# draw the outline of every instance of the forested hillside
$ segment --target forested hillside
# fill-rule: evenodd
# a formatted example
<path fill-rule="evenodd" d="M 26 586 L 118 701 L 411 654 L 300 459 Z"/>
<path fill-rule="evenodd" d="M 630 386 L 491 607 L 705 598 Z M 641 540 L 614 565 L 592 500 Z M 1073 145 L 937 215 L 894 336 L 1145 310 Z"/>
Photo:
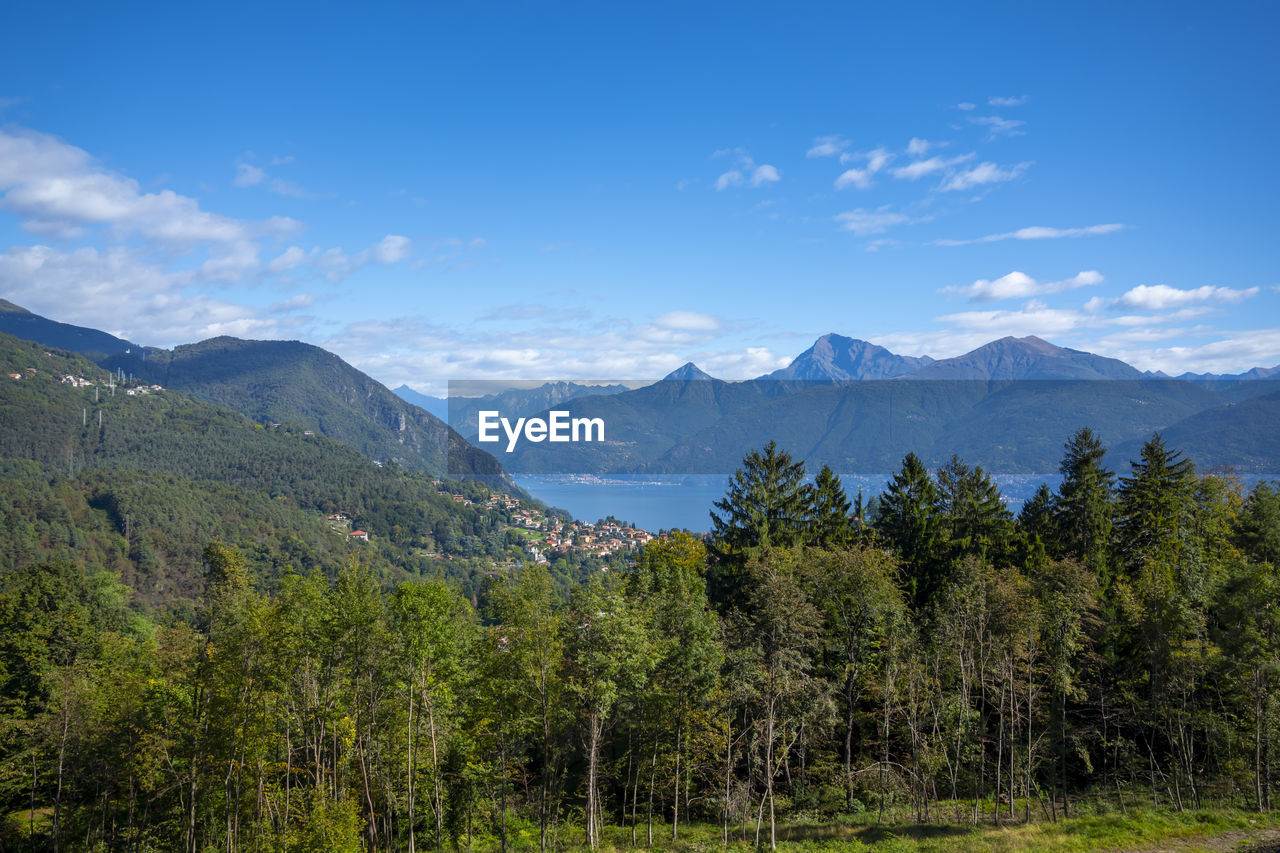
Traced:
<path fill-rule="evenodd" d="M 956 458 L 932 473 L 910 454 L 874 507 L 850 500 L 829 468 L 808 483 L 803 466 L 772 445 L 748 454 L 715 510 L 716 530 L 706 543 L 683 535 L 647 546 L 632 570 L 596 572 L 565 597 L 542 565 L 492 577 L 474 602 L 447 581 L 406 581 L 388 593 L 361 561 L 347 561 L 335 578 L 286 570 L 275 585 L 256 580 L 244 548 L 211 542 L 201 555 L 211 585 L 190 616 L 157 624 L 131 618 L 114 576 L 60 561 L 24 565 L 0 577 L 0 671 L 5 701 L 0 790 L 10 817 L 4 842 L 76 849 L 414 850 L 422 847 L 531 850 L 684 840 L 772 848 L 783 824 L 900 823 L 1014 824 L 1153 807 L 1270 809 L 1277 787 L 1275 741 L 1280 731 L 1280 574 L 1280 491 L 1266 482 L 1247 493 L 1233 480 L 1201 475 L 1157 434 L 1131 463 L 1114 472 L 1096 435 L 1083 428 L 1065 443 L 1058 491 L 1044 489 L 1013 518 L 985 471 Z"/>
<path fill-rule="evenodd" d="M 399 398 L 375 380 L 352 367 L 337 356 L 318 347 L 296 341 L 253 341 L 221 337 L 168 350 L 151 348 L 113 355 L 100 361 L 102 366 L 149 383 L 157 383 L 242 413 L 257 423 L 291 422 L 350 445 L 373 460 L 395 462 L 407 468 L 435 475 L 487 475 L 508 488 L 513 487 L 494 458 L 470 445 L 436 416 Z"/>
<path fill-rule="evenodd" d="M 242 544 L 257 579 L 272 584 L 286 568 L 332 574 L 353 556 L 370 564 L 377 577 L 389 582 L 411 576 L 450 576 L 474 594 L 493 563 L 521 558 L 523 539 L 510 533 L 510 512 L 483 504 L 490 488 L 475 482 L 442 481 L 390 464 L 379 466 L 348 446 L 285 422 L 275 428 L 253 423 L 240 414 L 169 389 L 155 390 L 137 383 L 109 385 L 109 374 L 82 358 L 0 334 L 0 552 L 8 569 L 50 559 L 69 559 L 90 570 L 114 571 L 148 606 L 188 610 L 204 588 L 202 548 L 215 538 Z M 562 585 L 578 572 L 576 561 L 558 568 Z M 369 541 L 350 541 L 350 530 L 365 530 Z M 331 514 L 345 515 L 349 523 L 334 525 L 324 519 Z"/>

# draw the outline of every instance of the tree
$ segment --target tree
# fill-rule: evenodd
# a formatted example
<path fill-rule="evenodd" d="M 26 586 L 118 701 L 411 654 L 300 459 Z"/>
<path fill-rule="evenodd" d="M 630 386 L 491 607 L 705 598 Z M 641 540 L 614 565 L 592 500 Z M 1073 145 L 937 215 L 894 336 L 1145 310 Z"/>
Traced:
<path fill-rule="evenodd" d="M 416 735 L 420 731 L 422 715 L 426 717 L 430 765 L 431 807 L 434 818 L 437 851 L 442 849 L 445 809 L 441 767 L 444 741 L 447 736 L 449 719 L 454 709 L 466 653 L 472 637 L 473 627 L 470 607 L 455 591 L 438 583 L 405 583 L 398 587 L 391 602 L 391 633 L 399 643 L 398 658 L 404 669 L 403 695 L 407 706 L 406 730 L 407 740 L 407 790 L 409 835 L 408 850 L 412 853 L 416 850 Z"/>
<path fill-rule="evenodd" d="M 808 586 L 814 590 L 815 602 L 823 616 L 823 636 L 829 672 L 838 685 L 844 704 L 844 729 L 843 756 L 847 806 L 851 806 L 854 798 L 854 739 L 859 711 L 866 694 L 874 690 L 886 663 L 887 645 L 885 637 L 897 622 L 905 617 L 905 602 L 896 584 L 897 562 L 882 550 L 869 548 L 843 551 L 814 551 L 806 555 Z"/>
<path fill-rule="evenodd" d="M 652 623 L 655 660 L 649 684 L 640 704 L 648 710 L 657 731 L 669 733 L 673 767 L 672 782 L 672 835 L 677 839 L 682 781 L 687 782 L 689 744 L 694 716 L 710 704 L 724 656 L 718 639 L 719 623 L 709 606 L 704 575 L 708 555 L 702 542 L 685 533 L 677 533 L 670 540 L 653 543 L 643 551 L 635 572 L 628 579 L 628 593 L 634 601 L 644 603 Z"/>
<path fill-rule="evenodd" d="M 821 547 L 835 549 L 846 547 L 851 543 L 854 533 L 850 518 L 851 505 L 839 478 L 827 464 L 823 466 L 814 481 L 811 516 L 809 521 L 810 531 L 806 541 Z"/>
<path fill-rule="evenodd" d="M 743 465 L 731 478 L 726 496 L 714 503 L 716 511 L 710 513 L 713 526 L 711 549 L 717 559 L 713 578 L 719 598 L 723 603 L 736 603 L 741 597 L 741 570 L 748 560 L 768 548 L 789 548 L 802 542 L 812 513 L 812 489 L 804 483 L 804 464 L 794 460 L 771 440 L 762 451 L 752 451 L 744 457 Z"/>
<path fill-rule="evenodd" d="M 1070 556 L 1092 570 L 1105 586 L 1110 577 L 1109 553 L 1112 529 L 1114 474 L 1101 464 L 1106 452 L 1091 429 L 1084 427 L 1077 431 L 1064 446 L 1065 452 L 1059 470 L 1063 477 L 1053 504 L 1054 527 L 1060 555 Z"/>
<path fill-rule="evenodd" d="M 742 467 L 731 477 L 728 494 L 714 504 L 724 517 L 712 511 L 713 539 L 718 554 L 743 557 L 768 547 L 786 548 L 799 543 L 803 536 L 811 504 L 811 489 L 804 484 L 804 466 L 771 441 L 760 451 L 748 452 Z"/>
<path fill-rule="evenodd" d="M 829 707 L 829 700 L 815 671 L 821 624 L 820 614 L 807 595 L 798 570 L 805 557 L 801 549 L 765 551 L 747 563 L 748 595 L 746 602 L 744 640 L 750 644 L 755 668 L 753 691 L 759 737 L 762 744 L 762 774 L 765 787 L 757 815 L 768 805 L 770 849 L 776 849 L 776 781 L 801 733 L 805 720 L 821 716 Z M 757 817 L 757 844 L 760 821 Z"/>
<path fill-rule="evenodd" d="M 1173 552 L 1182 542 L 1180 527 L 1189 520 L 1196 484 L 1193 464 L 1177 451 L 1169 451 L 1158 431 L 1143 446 L 1139 460 L 1132 463 L 1132 474 L 1121 479 L 1118 507 L 1118 549 L 1122 560 L 1132 572 L 1160 558 L 1172 558 Z"/>
<path fill-rule="evenodd" d="M 1237 521 L 1235 538 L 1239 546 L 1252 560 L 1266 562 L 1274 566 L 1280 565 L 1280 490 L 1274 482 L 1261 481 L 1257 484 L 1246 500 Z"/>
<path fill-rule="evenodd" d="M 943 529 L 937 509 L 938 493 L 923 464 L 914 453 L 908 453 L 899 472 L 895 474 L 879 502 L 876 529 L 901 555 L 904 581 L 910 600 L 917 609 L 922 608 L 943 584 L 945 567 L 941 559 L 940 547 Z"/>
<path fill-rule="evenodd" d="M 552 782 L 555 777 L 555 739 L 564 715 L 562 669 L 565 639 L 563 635 L 565 615 L 546 567 L 536 563 L 524 568 L 514 584 L 499 584 L 492 590 L 491 615 L 498 623 L 498 643 L 504 663 L 503 672 L 513 680 L 512 696 L 519 696 L 518 713 L 533 724 L 524 728 L 535 729 L 540 743 L 540 780 L 538 809 L 540 832 L 540 849 L 546 850 L 552 803 Z"/>
<path fill-rule="evenodd" d="M 606 731 L 613 720 L 613 713 L 625 693 L 644 684 L 654 663 L 654 649 L 646 613 L 633 605 L 617 586 L 608 586 L 598 575 L 576 591 L 567 630 L 568 689 L 576 702 L 584 730 L 586 807 L 584 817 L 585 841 L 592 850 L 599 845 L 603 816 L 600 805 L 600 756 Z"/>
<path fill-rule="evenodd" d="M 969 554 L 984 559 L 1004 555 L 1012 532 L 1012 516 L 1005 505 L 998 488 L 980 466 L 969 466 L 954 454 L 951 459 L 937 474 L 938 509 L 946 528 L 946 536 L 949 541 L 952 563 Z"/>

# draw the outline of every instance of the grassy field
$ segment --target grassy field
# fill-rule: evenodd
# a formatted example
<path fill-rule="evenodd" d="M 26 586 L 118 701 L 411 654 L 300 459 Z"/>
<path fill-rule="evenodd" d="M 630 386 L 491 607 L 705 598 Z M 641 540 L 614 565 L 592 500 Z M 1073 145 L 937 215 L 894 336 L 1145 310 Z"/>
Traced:
<path fill-rule="evenodd" d="M 1280 813 L 1264 814 L 1226 809 L 1181 812 L 1131 809 L 1125 814 L 1086 815 L 1053 822 L 974 827 L 954 824 L 876 824 L 872 817 L 828 823 L 794 823 L 778 825 L 778 850 L 798 853 L 804 851 L 912 853 L 1083 853 L 1087 851 L 1174 851 L 1180 853 L 1247 850 L 1267 841 L 1266 851 L 1280 850 Z M 720 826 L 709 824 L 682 824 L 678 843 L 672 843 L 670 825 L 655 823 L 652 848 L 646 844 L 646 826 L 636 827 L 634 848 L 630 827 L 605 826 L 600 850 L 611 853 L 651 850 L 702 853 L 755 851 L 754 826 L 748 827 L 746 841 L 735 831 L 725 847 Z M 509 824 L 508 853 L 532 853 L 539 849 L 537 827 L 514 818 Z M 0 850 L 6 849 L 5 839 L 26 849 L 30 827 L 26 810 L 7 815 L 0 836 Z M 584 852 L 581 829 L 563 823 L 553 833 L 552 850 Z M 51 809 L 37 809 L 34 824 L 37 846 L 47 843 Z M 480 836 L 472 838 L 472 853 L 500 850 L 496 837 Z M 761 827 L 761 849 L 768 850 L 767 824 Z M 458 851 L 467 851 L 466 840 L 461 838 Z"/>
<path fill-rule="evenodd" d="M 1241 850 L 1257 842 L 1280 839 L 1280 815 L 1220 809 L 1182 812 L 1130 809 L 1127 814 L 1084 815 L 1054 822 L 1042 821 L 998 827 L 948 824 L 876 824 L 874 820 L 782 825 L 778 831 L 778 848 L 785 851 L 838 851 L 852 853 L 863 851 L 929 853 L 1013 853 L 1017 851 L 1221 851 Z M 754 827 L 749 827 L 745 843 L 736 833 L 725 849 L 719 826 L 702 824 L 682 828 L 678 845 L 672 846 L 669 826 L 654 827 L 654 850 L 712 851 L 716 850 L 749 851 L 754 849 Z M 630 830 L 611 826 L 605 830 L 603 849 L 616 851 L 631 850 Z M 645 827 L 637 828 L 638 847 L 645 847 Z M 768 849 L 767 824 L 761 830 L 762 848 Z"/>

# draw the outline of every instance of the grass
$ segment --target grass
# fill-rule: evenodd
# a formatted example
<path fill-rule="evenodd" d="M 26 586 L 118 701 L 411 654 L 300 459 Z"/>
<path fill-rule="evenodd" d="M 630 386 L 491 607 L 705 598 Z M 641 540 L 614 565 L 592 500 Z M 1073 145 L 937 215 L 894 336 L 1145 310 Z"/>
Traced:
<path fill-rule="evenodd" d="M 816 851 L 914 853 L 1013 853 L 1020 851 L 1045 851 L 1049 853 L 1082 853 L 1086 851 L 1135 851 L 1139 850 L 1216 851 L 1236 850 L 1252 840 L 1261 840 L 1267 831 L 1280 829 L 1280 814 L 1261 814 L 1230 809 L 1210 809 L 1183 812 L 1131 809 L 1126 813 L 1086 815 L 1051 822 L 1043 820 L 1002 826 L 937 823 L 876 824 L 873 817 L 829 823 L 798 823 L 778 825 L 778 848 L 784 851 Z M 749 827 L 746 842 L 733 838 L 726 849 L 722 843 L 720 826 L 702 824 L 682 826 L 678 845 L 672 846 L 669 826 L 655 824 L 653 850 L 732 851 L 743 853 L 753 850 L 754 827 Z M 606 827 L 602 849 L 619 852 L 631 850 L 629 828 Z M 638 849 L 644 850 L 645 831 L 643 825 L 637 829 Z M 580 841 L 581 836 L 561 829 L 560 837 Z M 762 845 L 767 849 L 767 823 L 761 830 Z"/>

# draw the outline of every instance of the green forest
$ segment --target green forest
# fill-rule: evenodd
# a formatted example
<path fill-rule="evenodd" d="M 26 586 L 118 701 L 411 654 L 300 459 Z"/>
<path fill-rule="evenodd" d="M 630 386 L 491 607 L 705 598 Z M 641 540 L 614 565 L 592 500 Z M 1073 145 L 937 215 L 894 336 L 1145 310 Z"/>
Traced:
<path fill-rule="evenodd" d="M 138 607 L 154 615 L 192 616 L 192 604 L 205 587 L 202 548 L 214 539 L 237 543 L 256 578 L 271 585 L 285 568 L 333 574 L 356 552 L 384 585 L 414 577 L 448 577 L 474 602 L 494 564 L 522 559 L 523 538 L 511 532 L 511 511 L 484 502 L 499 484 L 450 480 L 388 462 L 376 464 L 357 449 L 291 423 L 254 422 L 241 413 L 168 389 L 141 394 L 144 384 L 112 382 L 108 373 L 84 358 L 0 334 L 0 373 L 24 376 L 0 382 L 0 571 L 51 560 L 69 560 L 89 572 L 109 570 L 133 592 Z M 564 594 L 601 560 L 571 556 L 552 565 L 558 589 Z M 369 542 L 353 543 L 324 520 L 335 512 L 348 516 L 352 528 L 369 532 Z M 63 382 L 63 376 L 84 379 L 86 387 Z M 525 507 L 546 508 L 522 494 Z"/>
<path fill-rule="evenodd" d="M 839 827 L 991 828 L 1066 825 L 1084 815 L 1255 813 L 1266 824 L 1275 794 L 1280 687 L 1280 490 L 1265 481 L 1247 489 L 1228 475 L 1203 475 L 1156 434 L 1123 472 L 1109 469 L 1100 438 L 1083 428 L 1065 442 L 1058 490 L 1044 488 L 1013 517 L 986 472 L 957 458 L 932 473 L 909 454 L 883 494 L 866 506 L 826 468 L 813 477 L 774 444 L 748 454 L 713 511 L 714 532 L 703 540 L 682 533 L 647 546 L 632 565 L 595 566 L 570 585 L 539 564 L 483 576 L 473 592 L 459 578 L 379 571 L 364 551 L 317 561 L 275 547 L 268 572 L 254 531 L 204 542 L 184 610 L 140 607 L 105 534 L 82 520 L 99 512 L 93 478 L 51 480 L 28 501 L 82 508 L 46 530 L 45 560 L 5 558 L 0 590 L 0 849 L 297 851 L 536 850 L 640 846 L 774 848 L 799 837 L 840 839 L 844 850 L 885 835 L 839 835 Z M 11 462 L 19 474 L 38 480 L 37 462 Z"/>

